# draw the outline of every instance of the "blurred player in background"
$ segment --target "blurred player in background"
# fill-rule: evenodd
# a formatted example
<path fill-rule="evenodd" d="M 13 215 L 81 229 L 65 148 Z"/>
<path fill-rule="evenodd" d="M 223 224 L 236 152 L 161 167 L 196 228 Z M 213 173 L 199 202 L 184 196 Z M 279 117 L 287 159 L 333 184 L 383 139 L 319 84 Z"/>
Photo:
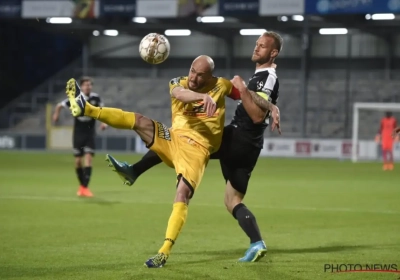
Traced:
<path fill-rule="evenodd" d="M 88 187 L 92 172 L 92 158 L 95 153 L 96 120 L 89 117 L 81 116 L 75 118 L 73 132 L 73 147 L 75 159 L 75 167 L 77 176 L 80 183 L 80 186 L 77 193 L 78 196 L 89 197 L 94 196 Z M 104 105 L 100 97 L 97 93 L 92 92 L 92 79 L 89 77 L 83 77 L 80 81 L 81 91 L 82 89 L 82 95 L 88 102 L 94 106 L 104 106 Z M 53 122 L 56 123 L 59 119 L 59 115 L 62 108 L 69 108 L 70 104 L 69 100 L 65 99 L 56 106 L 53 116 Z M 103 130 L 108 126 L 102 123 L 99 128 Z"/>
<path fill-rule="evenodd" d="M 229 80 L 213 76 L 214 64 L 213 60 L 207 56 L 200 56 L 194 60 L 191 66 L 188 77 L 180 77 L 171 80 L 169 84 L 172 106 L 172 117 L 173 121 L 172 128 L 168 128 L 163 124 L 137 113 L 123 111 L 115 108 L 95 107 L 88 103 L 79 93 L 79 88 L 73 78 L 67 82 L 67 93 L 71 106 L 71 110 L 74 116 L 85 116 L 100 120 L 115 128 L 135 130 L 145 143 L 147 147 L 157 153 L 164 163 L 175 169 L 177 176 L 176 194 L 173 205 L 173 209 L 167 227 L 164 243 L 156 255 L 146 261 L 145 265 L 150 268 L 158 268 L 164 266 L 187 218 L 189 201 L 200 184 L 211 153 L 216 152 L 220 147 L 225 118 L 225 97 L 229 96 L 233 99 L 240 99 L 240 93 L 234 88 Z"/>
<path fill-rule="evenodd" d="M 224 128 L 222 143 L 219 151 L 211 155 L 211 159 L 219 159 L 223 175 L 226 182 L 225 197 L 225 206 L 237 221 L 250 240 L 250 247 L 239 261 L 244 262 L 253 262 L 257 261 L 266 254 L 267 250 L 254 215 L 242 202 L 246 194 L 249 180 L 263 146 L 264 132 L 269 123 L 269 119 L 271 112 L 273 119 L 272 130 L 277 127 L 280 134 L 279 110 L 276 106 L 279 94 L 279 85 L 274 62 L 282 48 L 283 41 L 280 35 L 274 32 L 266 32 L 258 38 L 251 60 L 256 64 L 256 70 L 246 87 L 242 78 L 236 76 L 232 81 L 233 85 L 241 92 L 241 100 L 238 105 L 232 122 Z M 143 173 L 157 164 L 161 163 L 161 159 L 153 152 L 149 150 L 140 161 L 132 165 L 118 161 L 108 154 L 108 159 L 112 164 L 114 169 L 126 184 L 131 185 Z"/>
<path fill-rule="evenodd" d="M 377 143 L 380 143 L 382 152 L 383 162 L 383 170 L 393 170 L 394 168 L 393 151 L 393 147 L 395 139 L 393 137 L 393 130 L 396 129 L 397 123 L 396 119 L 393 116 L 391 112 L 386 112 L 385 117 L 382 118 L 380 124 L 380 128 L 378 133 L 375 139 Z"/>

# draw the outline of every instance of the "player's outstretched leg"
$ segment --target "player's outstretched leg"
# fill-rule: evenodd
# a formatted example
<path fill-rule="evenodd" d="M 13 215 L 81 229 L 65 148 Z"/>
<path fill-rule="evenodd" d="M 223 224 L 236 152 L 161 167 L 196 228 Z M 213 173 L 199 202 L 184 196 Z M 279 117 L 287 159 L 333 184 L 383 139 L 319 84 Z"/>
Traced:
<path fill-rule="evenodd" d="M 140 161 L 134 164 L 130 165 L 126 162 L 120 162 L 110 155 L 106 154 L 106 160 L 108 163 L 109 167 L 112 167 L 112 170 L 115 171 L 126 185 L 131 186 L 136 181 L 139 176 L 154 166 L 162 162 L 161 158 L 153 151 L 149 150 L 142 158 Z"/>
<path fill-rule="evenodd" d="M 150 119 L 140 114 L 132 112 L 127 112 L 117 108 L 99 107 L 92 106 L 91 104 L 86 102 L 85 98 L 80 94 L 80 90 L 76 80 L 72 78 L 67 82 L 66 93 L 69 99 L 71 112 L 73 116 L 87 116 L 96 119 L 117 129 L 130 129 L 135 130 L 144 142 L 148 144 L 152 142 L 154 134 L 154 122 Z"/>
<path fill-rule="evenodd" d="M 267 247 L 262 239 L 260 231 L 255 217 L 251 211 L 242 203 L 243 197 L 244 199 L 244 194 L 236 190 L 232 185 L 230 181 L 228 181 L 226 186 L 225 199 L 225 204 L 228 210 L 238 222 L 242 229 L 250 239 L 250 246 L 242 258 L 239 259 L 239 262 L 256 262 L 266 255 L 267 251 Z M 247 187 L 247 182 L 245 187 L 244 192 Z"/>

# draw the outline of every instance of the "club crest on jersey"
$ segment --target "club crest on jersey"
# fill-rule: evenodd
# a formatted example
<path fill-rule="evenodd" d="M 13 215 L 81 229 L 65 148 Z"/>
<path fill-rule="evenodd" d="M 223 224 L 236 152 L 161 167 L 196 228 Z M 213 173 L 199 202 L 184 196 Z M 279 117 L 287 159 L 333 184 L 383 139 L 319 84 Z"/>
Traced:
<path fill-rule="evenodd" d="M 221 85 L 217 85 L 208 93 L 213 94 L 211 93 L 216 93 L 221 89 Z"/>
<path fill-rule="evenodd" d="M 175 85 L 179 84 L 181 80 L 185 79 L 185 77 L 183 76 L 179 77 L 178 77 L 171 80 L 170 83 L 171 85 Z"/>

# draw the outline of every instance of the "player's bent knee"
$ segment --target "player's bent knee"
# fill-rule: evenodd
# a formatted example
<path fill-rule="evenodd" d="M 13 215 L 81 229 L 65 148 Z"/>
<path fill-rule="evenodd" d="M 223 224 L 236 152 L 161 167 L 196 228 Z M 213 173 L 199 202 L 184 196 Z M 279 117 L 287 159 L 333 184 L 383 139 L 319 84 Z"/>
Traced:
<path fill-rule="evenodd" d="M 85 157 L 85 166 L 88 167 L 92 165 L 92 158 L 93 158 L 92 154 L 86 154 Z"/>
<path fill-rule="evenodd" d="M 183 177 L 180 177 L 179 180 L 177 187 L 175 199 L 174 203 L 175 202 L 183 202 L 187 204 L 189 204 L 189 202 L 192 196 L 194 191 L 192 186 L 186 182 L 185 181 Z"/>
<path fill-rule="evenodd" d="M 134 128 L 144 142 L 148 145 L 153 142 L 154 134 L 154 124 L 153 120 L 152 120 L 147 117 L 137 113 L 135 113 L 136 118 L 135 119 L 135 123 Z"/>
<path fill-rule="evenodd" d="M 75 157 L 75 167 L 77 168 L 81 168 L 82 167 L 82 163 L 81 159 L 83 158 L 80 157 Z"/>
<path fill-rule="evenodd" d="M 137 129 L 143 130 L 150 129 L 150 128 L 153 129 L 153 121 L 147 117 L 141 114 L 135 113 L 135 123 L 134 128 Z"/>
<path fill-rule="evenodd" d="M 228 212 L 232 214 L 233 210 L 236 206 L 237 205 L 241 203 L 242 203 L 242 199 L 238 197 L 233 198 L 227 199 L 225 197 L 225 205 Z"/>
<path fill-rule="evenodd" d="M 233 188 L 232 184 L 228 180 L 226 187 L 224 200 L 226 208 L 231 214 L 235 206 L 241 203 L 242 203 L 244 196 L 245 195 L 239 192 L 234 188 Z"/>

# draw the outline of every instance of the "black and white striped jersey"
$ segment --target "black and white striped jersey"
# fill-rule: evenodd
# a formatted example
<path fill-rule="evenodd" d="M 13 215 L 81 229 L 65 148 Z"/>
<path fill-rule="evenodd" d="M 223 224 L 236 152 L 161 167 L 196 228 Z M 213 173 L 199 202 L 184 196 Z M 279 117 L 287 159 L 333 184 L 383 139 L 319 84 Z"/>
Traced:
<path fill-rule="evenodd" d="M 95 128 L 96 120 L 90 117 L 85 116 L 81 116 L 79 117 L 75 117 L 74 124 L 74 132 L 83 133 L 95 133 Z M 88 95 L 83 94 L 84 97 L 87 102 L 94 106 L 99 107 L 103 107 L 104 105 L 100 96 L 96 93 L 93 93 L 93 92 Z M 63 106 L 63 107 L 68 108 L 70 107 L 70 103 L 68 99 L 68 98 L 59 103 Z"/>
<path fill-rule="evenodd" d="M 277 104 L 278 99 L 279 95 L 279 83 L 276 72 L 275 68 L 260 68 L 262 69 L 257 69 L 253 75 L 249 80 L 248 89 L 257 93 L 264 98 L 268 100 L 274 104 Z M 231 124 L 240 129 L 246 131 L 246 135 L 249 140 L 256 146 L 262 148 L 264 138 L 263 134 L 269 123 L 269 116 L 268 114 L 262 123 L 255 124 L 250 117 L 246 111 L 241 101 L 239 101 L 236 111 Z"/>

